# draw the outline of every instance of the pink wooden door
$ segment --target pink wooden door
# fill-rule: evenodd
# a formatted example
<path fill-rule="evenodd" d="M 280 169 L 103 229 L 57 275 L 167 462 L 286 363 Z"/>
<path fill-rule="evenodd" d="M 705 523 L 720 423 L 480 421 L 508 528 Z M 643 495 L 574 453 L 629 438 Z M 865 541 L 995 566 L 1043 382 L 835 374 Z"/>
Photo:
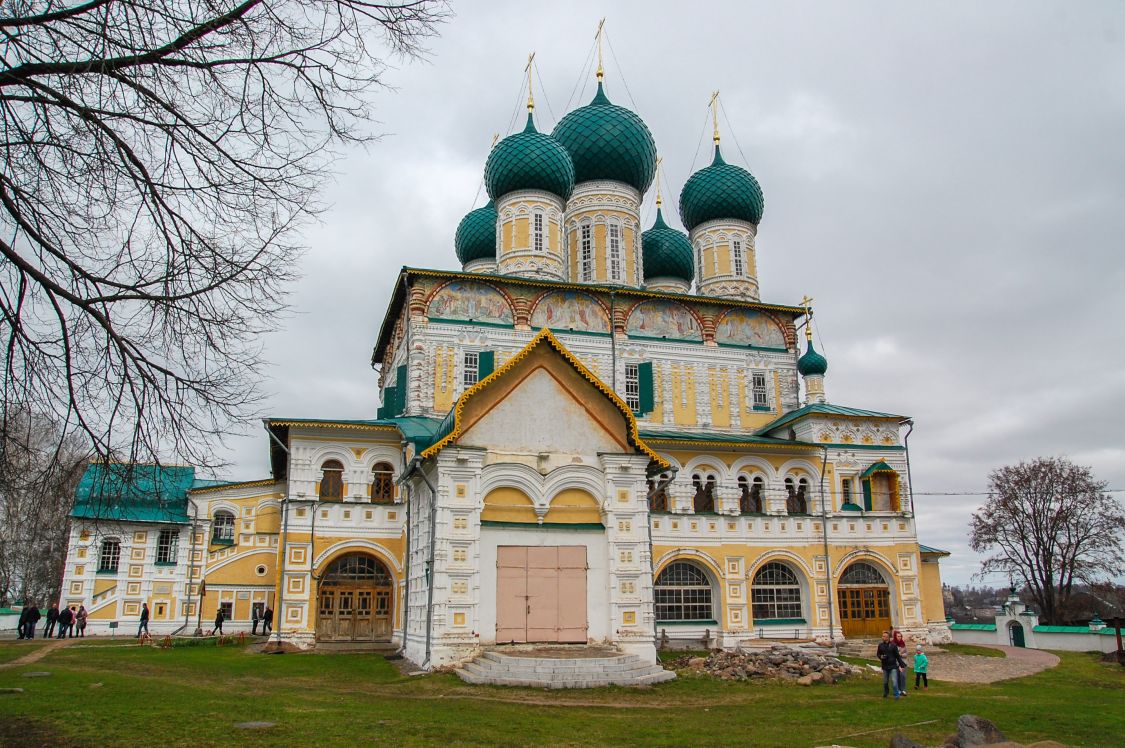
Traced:
<path fill-rule="evenodd" d="M 558 642 L 559 589 L 558 547 L 528 547 L 527 552 L 527 593 L 528 597 L 527 634 L 527 642 Z"/>
<path fill-rule="evenodd" d="M 586 569 L 586 548 L 582 546 L 540 547 L 520 547 L 500 546 L 497 555 L 497 642 L 587 642 Z"/>
<path fill-rule="evenodd" d="M 586 548 L 582 546 L 563 546 L 558 548 L 558 565 L 559 569 L 558 586 L 558 634 L 557 641 L 585 643 L 588 639 L 587 630 L 587 569 Z"/>
<path fill-rule="evenodd" d="M 497 620 L 496 642 L 527 642 L 527 547 L 500 546 L 497 550 Z"/>

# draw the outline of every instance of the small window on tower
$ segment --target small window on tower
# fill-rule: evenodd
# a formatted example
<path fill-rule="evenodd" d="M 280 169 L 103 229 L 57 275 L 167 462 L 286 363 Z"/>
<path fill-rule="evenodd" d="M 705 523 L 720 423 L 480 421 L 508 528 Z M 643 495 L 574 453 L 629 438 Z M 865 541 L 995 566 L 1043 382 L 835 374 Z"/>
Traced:
<path fill-rule="evenodd" d="M 608 227 L 609 247 L 609 280 L 612 282 L 620 281 L 622 273 L 621 230 L 620 226 L 612 222 Z"/>
<path fill-rule="evenodd" d="M 625 397 L 626 403 L 631 410 L 636 414 L 640 409 L 639 365 L 635 364 L 626 364 L 625 369 Z"/>
<path fill-rule="evenodd" d="M 463 357 L 463 385 L 466 389 L 476 384 L 479 378 L 479 352 L 473 351 L 465 351 Z"/>
<path fill-rule="evenodd" d="M 592 281 L 594 276 L 594 270 L 592 238 L 592 227 L 588 224 L 580 226 L 580 281 Z"/>
<path fill-rule="evenodd" d="M 533 215 L 533 250 L 539 252 L 545 251 L 546 246 L 544 230 L 544 217 L 542 212 L 537 211 Z"/>
<path fill-rule="evenodd" d="M 732 243 L 732 257 L 733 271 L 736 276 L 744 276 L 744 267 L 742 249 L 742 242 L 736 238 Z"/>
<path fill-rule="evenodd" d="M 768 398 L 766 374 L 764 371 L 755 371 L 752 375 L 752 383 L 753 405 L 756 408 L 768 408 Z"/>

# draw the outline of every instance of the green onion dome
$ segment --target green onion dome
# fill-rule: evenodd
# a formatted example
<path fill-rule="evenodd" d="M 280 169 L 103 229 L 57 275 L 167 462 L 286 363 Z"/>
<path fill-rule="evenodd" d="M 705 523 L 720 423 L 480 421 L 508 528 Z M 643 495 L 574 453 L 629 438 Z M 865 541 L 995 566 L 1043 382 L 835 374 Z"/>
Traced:
<path fill-rule="evenodd" d="M 475 260 L 496 258 L 496 227 L 498 214 L 494 203 L 490 200 L 487 204 L 468 213 L 461 221 L 457 228 L 454 241 L 457 257 L 463 265 Z"/>
<path fill-rule="evenodd" d="M 567 150 L 552 137 L 536 131 L 531 113 L 529 113 L 525 129 L 500 141 L 493 149 L 488 158 L 485 168 L 485 183 L 488 194 L 494 201 L 506 194 L 520 190 L 535 190 L 548 192 L 566 200 L 572 192 L 575 182 L 574 168 Z"/>
<path fill-rule="evenodd" d="M 802 376 L 815 375 L 824 375 L 828 368 L 828 363 L 825 357 L 815 351 L 812 341 L 810 339 L 807 343 L 807 351 L 797 360 L 797 367 L 798 371 Z"/>
<path fill-rule="evenodd" d="M 694 276 L 694 252 L 687 235 L 668 226 L 663 219 L 661 211 L 658 207 L 655 223 L 651 228 L 641 234 L 645 281 L 660 277 L 673 277 L 691 282 Z"/>
<path fill-rule="evenodd" d="M 557 124 L 552 136 L 564 146 L 572 158 L 577 183 L 593 180 L 614 180 L 630 185 L 643 194 L 651 184 L 655 175 L 657 154 L 654 139 L 648 128 L 637 114 L 623 107 L 612 104 L 604 93 L 603 85 L 599 81 L 596 95 L 590 104 L 570 112 Z"/>
<path fill-rule="evenodd" d="M 758 182 L 750 172 L 736 165 L 727 164 L 722 158 L 719 147 L 716 143 L 714 160 L 711 165 L 699 170 L 689 178 L 680 195 L 680 215 L 685 226 L 689 231 L 707 221 L 722 219 L 733 219 L 746 221 L 757 226 L 763 216 L 764 198 Z"/>

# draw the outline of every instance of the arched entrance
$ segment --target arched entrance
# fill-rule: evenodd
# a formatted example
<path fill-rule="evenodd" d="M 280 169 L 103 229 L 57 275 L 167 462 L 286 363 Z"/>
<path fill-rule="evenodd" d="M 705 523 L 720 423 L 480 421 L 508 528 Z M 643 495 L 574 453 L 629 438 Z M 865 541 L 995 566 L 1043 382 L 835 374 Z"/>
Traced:
<path fill-rule="evenodd" d="M 368 641 L 389 640 L 392 632 L 393 584 L 391 576 L 385 565 L 375 557 L 362 553 L 353 553 L 341 557 L 332 562 L 319 581 L 317 614 L 316 637 L 320 641 Z"/>
<path fill-rule="evenodd" d="M 838 598 L 842 632 L 846 638 L 879 637 L 883 631 L 891 628 L 890 599 L 889 586 L 880 571 L 871 564 L 860 561 L 849 566 L 841 577 L 838 586 Z"/>
<path fill-rule="evenodd" d="M 1016 621 L 1014 621 L 1009 624 L 1009 637 L 1011 645 L 1017 647 L 1026 647 L 1024 630 L 1022 624 Z"/>

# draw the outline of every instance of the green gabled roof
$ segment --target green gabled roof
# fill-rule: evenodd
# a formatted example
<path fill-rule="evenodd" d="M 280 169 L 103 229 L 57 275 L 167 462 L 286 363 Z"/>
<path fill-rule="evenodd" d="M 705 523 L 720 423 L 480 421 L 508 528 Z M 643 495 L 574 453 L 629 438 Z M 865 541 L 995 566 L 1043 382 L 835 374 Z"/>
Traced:
<path fill-rule="evenodd" d="M 760 223 L 764 209 L 764 198 L 758 182 L 750 172 L 738 166 L 726 163 L 723 159 L 717 143 L 712 164 L 698 171 L 689 178 L 681 191 L 679 207 L 683 224 L 689 231 L 701 224 L 711 220 L 728 219 L 742 220 L 755 225 Z"/>
<path fill-rule="evenodd" d="M 719 444 L 747 444 L 751 445 L 758 444 L 765 446 L 782 446 L 804 448 L 819 448 L 819 445 L 805 442 L 774 438 L 748 434 L 738 434 L 707 432 L 696 432 L 669 430 L 640 430 L 639 434 L 644 441 L 674 441 Z"/>
<path fill-rule="evenodd" d="M 552 193 L 565 201 L 570 195 L 575 185 L 575 170 L 567 150 L 554 137 L 538 132 L 535 128 L 533 118 L 529 112 L 525 129 L 500 141 L 492 150 L 486 163 L 484 176 L 486 188 L 491 199 L 496 200 L 509 193 L 524 190 L 536 190 Z"/>
<path fill-rule="evenodd" d="M 187 492 L 196 485 L 194 468 L 183 466 L 163 466 L 148 464 L 115 463 L 108 465 L 99 463 L 89 465 L 77 487 L 72 517 L 101 520 L 173 523 L 187 523 L 189 519 L 186 512 Z"/>
<path fill-rule="evenodd" d="M 468 213 L 462 220 L 457 228 L 454 241 L 456 254 L 462 265 L 478 259 L 494 259 L 496 255 L 496 227 L 498 214 L 493 201 L 489 200 L 487 204 Z"/>
<path fill-rule="evenodd" d="M 401 432 L 405 440 L 414 444 L 417 454 L 426 449 L 440 438 L 437 433 L 444 422 L 443 419 L 419 416 L 402 416 L 389 419 Z"/>
<path fill-rule="evenodd" d="M 551 134 L 569 153 L 573 164 L 576 183 L 594 180 L 612 180 L 628 184 L 643 194 L 651 184 L 655 175 L 657 154 L 654 139 L 647 126 L 637 114 L 628 109 L 611 103 L 605 94 L 603 86 L 599 81 L 596 95 L 590 104 L 572 111 L 563 117 Z"/>
<path fill-rule="evenodd" d="M 694 277 L 694 251 L 687 235 L 668 226 L 663 219 L 662 212 L 658 207 L 655 224 L 641 235 L 644 273 L 645 280 L 661 277 L 674 277 L 690 282 Z"/>
<path fill-rule="evenodd" d="M 861 479 L 870 477 L 876 473 L 885 472 L 898 473 L 895 469 L 888 465 L 885 461 L 879 460 L 867 468 L 860 476 Z"/>
<path fill-rule="evenodd" d="M 806 417 L 819 415 L 824 416 L 840 416 L 847 417 L 904 420 L 904 416 L 823 403 L 814 403 L 785 414 L 764 427 L 758 430 L 757 434 L 764 435 L 771 431 Z"/>
<path fill-rule="evenodd" d="M 935 548 L 921 544 L 919 544 L 919 551 L 923 554 L 931 554 L 945 556 L 950 556 L 951 552 L 944 550 Z"/>

